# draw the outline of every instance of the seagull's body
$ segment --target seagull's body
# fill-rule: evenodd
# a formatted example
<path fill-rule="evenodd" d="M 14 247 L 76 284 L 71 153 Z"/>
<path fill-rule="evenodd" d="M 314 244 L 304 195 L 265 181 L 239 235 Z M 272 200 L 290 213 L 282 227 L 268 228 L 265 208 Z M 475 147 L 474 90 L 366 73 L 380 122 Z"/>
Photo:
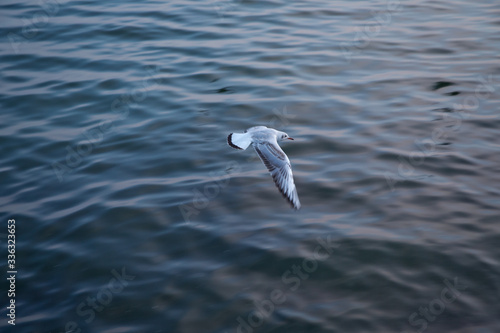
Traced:
<path fill-rule="evenodd" d="M 229 145 L 234 148 L 244 150 L 251 144 L 269 171 L 277 187 L 293 208 L 298 210 L 301 206 L 295 186 L 290 162 L 287 156 L 278 144 L 278 140 L 283 140 L 287 139 L 292 140 L 286 133 L 264 126 L 256 126 L 248 129 L 243 133 L 230 133 L 227 139 Z"/>

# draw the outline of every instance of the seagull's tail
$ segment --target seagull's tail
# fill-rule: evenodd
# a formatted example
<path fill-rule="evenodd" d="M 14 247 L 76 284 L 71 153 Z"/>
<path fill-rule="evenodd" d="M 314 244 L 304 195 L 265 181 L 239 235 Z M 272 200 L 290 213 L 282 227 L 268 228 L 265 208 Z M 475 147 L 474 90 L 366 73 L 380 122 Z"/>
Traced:
<path fill-rule="evenodd" d="M 236 149 L 240 149 L 245 150 L 251 143 L 251 137 L 249 133 L 230 133 L 227 139 L 228 144 L 232 147 Z"/>

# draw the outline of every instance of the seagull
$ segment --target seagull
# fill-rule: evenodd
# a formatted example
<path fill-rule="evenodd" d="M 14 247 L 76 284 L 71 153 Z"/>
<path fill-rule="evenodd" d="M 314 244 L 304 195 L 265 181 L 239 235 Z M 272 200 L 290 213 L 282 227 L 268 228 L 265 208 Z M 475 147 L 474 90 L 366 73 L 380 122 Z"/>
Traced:
<path fill-rule="evenodd" d="M 230 146 L 236 149 L 245 150 L 251 144 L 270 173 L 276 185 L 282 194 L 292 207 L 297 210 L 301 207 L 294 181 L 290 162 L 287 156 L 278 144 L 278 140 L 295 140 L 286 133 L 264 126 L 256 126 L 248 129 L 243 133 L 232 133 L 227 136 L 227 141 Z"/>

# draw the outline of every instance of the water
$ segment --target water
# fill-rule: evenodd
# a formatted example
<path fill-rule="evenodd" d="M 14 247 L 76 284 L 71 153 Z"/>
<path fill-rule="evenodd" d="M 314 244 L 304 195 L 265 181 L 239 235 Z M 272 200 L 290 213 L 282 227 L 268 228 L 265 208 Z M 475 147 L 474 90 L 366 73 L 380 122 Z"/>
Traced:
<path fill-rule="evenodd" d="M 494 1 L 205 1 L 115 1 L 62 1 L 48 3 L 5 1 L 1 4 L 0 93 L 2 261 L 1 269 L 7 277 L 7 220 L 16 220 L 16 326 L 7 323 L 8 283 L 4 276 L 0 328 L 2 332 L 256 332 L 426 332 L 491 333 L 500 331 L 499 311 L 500 269 L 499 187 L 500 5 Z M 285 131 L 296 139 L 282 144 L 292 163 L 302 209 L 295 213 L 281 196 L 253 150 L 237 151 L 226 145 L 227 134 L 259 124 Z"/>

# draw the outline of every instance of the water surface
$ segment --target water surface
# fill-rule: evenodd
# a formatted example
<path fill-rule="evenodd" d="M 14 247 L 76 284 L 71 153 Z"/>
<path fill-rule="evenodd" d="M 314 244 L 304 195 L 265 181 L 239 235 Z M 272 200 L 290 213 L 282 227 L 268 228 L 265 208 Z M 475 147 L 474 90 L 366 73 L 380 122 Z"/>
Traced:
<path fill-rule="evenodd" d="M 4 306 L 0 330 L 16 332 L 180 332 L 425 332 L 491 333 L 500 331 L 499 310 L 500 271 L 499 182 L 500 5 L 494 1 L 178 1 L 150 1 L 106 1 L 2 2 L 0 26 L 0 109 L 2 251 L 6 257 L 7 219 L 16 219 L 16 327 L 8 325 Z M 295 213 L 281 196 L 254 150 L 238 151 L 227 146 L 226 135 L 259 124 L 285 131 L 296 140 L 282 144 L 291 161 L 303 209 Z M 6 307 L 8 283 L 3 282 L 2 303 Z M 6 259 L 0 265 L 7 272 Z"/>

